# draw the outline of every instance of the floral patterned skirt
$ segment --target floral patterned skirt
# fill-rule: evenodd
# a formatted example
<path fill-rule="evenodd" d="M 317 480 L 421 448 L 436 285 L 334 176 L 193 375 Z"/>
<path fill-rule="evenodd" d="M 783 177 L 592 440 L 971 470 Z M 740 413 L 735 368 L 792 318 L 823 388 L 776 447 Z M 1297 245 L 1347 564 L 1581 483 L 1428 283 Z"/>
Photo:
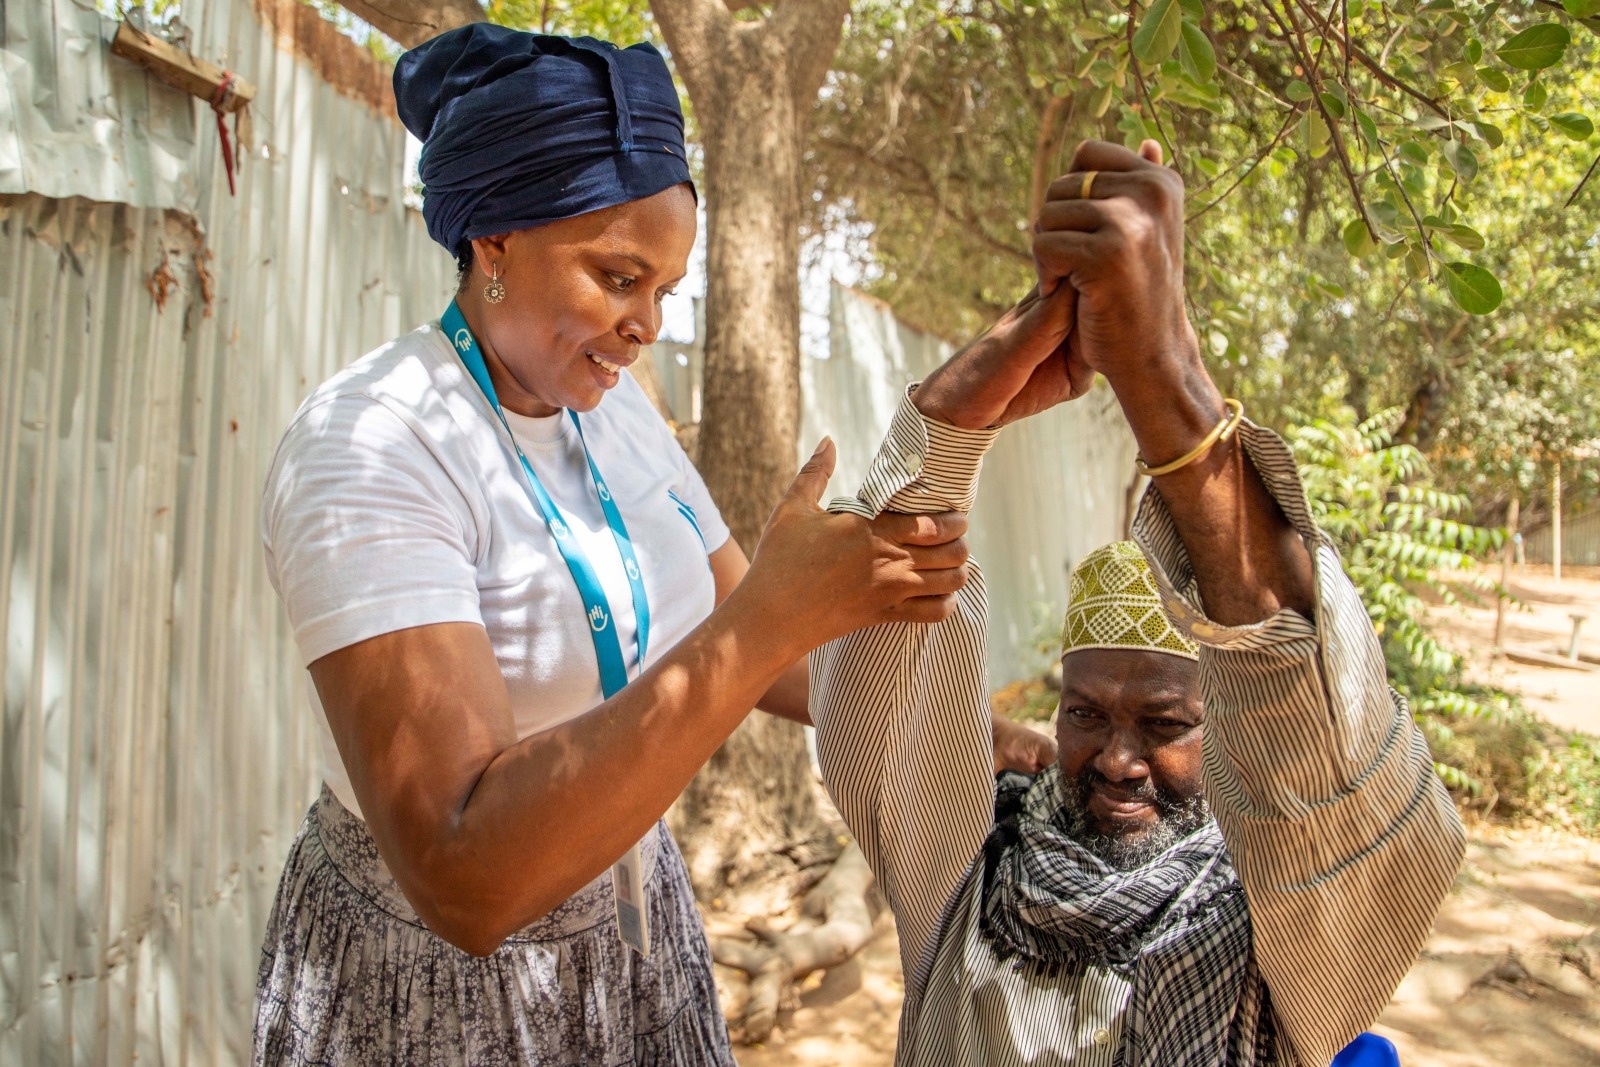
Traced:
<path fill-rule="evenodd" d="M 461 951 L 427 930 L 400 893 L 364 824 L 324 787 L 293 843 L 265 937 L 258 980 L 253 1062 L 259 1065 L 557 1065 L 669 1067 L 733 1067 L 734 1062 L 712 979 L 709 949 L 680 854 L 663 822 L 645 840 L 646 893 L 652 930 L 652 953 L 641 958 L 618 941 L 610 877 L 603 876 L 483 959 Z"/>

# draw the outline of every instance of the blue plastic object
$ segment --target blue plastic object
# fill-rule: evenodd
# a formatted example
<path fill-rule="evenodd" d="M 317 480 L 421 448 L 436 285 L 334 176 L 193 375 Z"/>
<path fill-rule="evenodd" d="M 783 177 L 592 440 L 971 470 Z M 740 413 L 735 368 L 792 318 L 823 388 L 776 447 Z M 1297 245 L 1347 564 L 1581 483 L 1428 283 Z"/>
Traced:
<path fill-rule="evenodd" d="M 1360 1035 L 1335 1057 L 1330 1067 L 1401 1067 L 1396 1047 L 1387 1039 L 1369 1032 Z"/>

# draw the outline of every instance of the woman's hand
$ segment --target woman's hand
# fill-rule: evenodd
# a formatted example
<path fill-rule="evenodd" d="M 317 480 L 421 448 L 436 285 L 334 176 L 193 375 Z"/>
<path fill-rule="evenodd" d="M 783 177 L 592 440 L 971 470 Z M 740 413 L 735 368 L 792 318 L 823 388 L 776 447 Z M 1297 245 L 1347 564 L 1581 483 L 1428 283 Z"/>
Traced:
<path fill-rule="evenodd" d="M 765 627 L 781 628 L 797 657 L 822 644 L 863 627 L 888 622 L 936 623 L 954 611 L 954 595 L 966 581 L 966 516 L 956 513 L 916 516 L 885 514 L 870 522 L 855 515 L 827 513 L 818 505 L 836 461 L 832 440 L 824 439 L 770 517 L 747 574 L 728 601 L 743 600 Z"/>
<path fill-rule="evenodd" d="M 1093 382 L 1093 371 L 1080 359 L 1073 357 L 1066 343 L 1075 321 L 1076 294 L 1068 287 L 1059 287 L 1051 296 L 1041 296 L 1037 286 L 979 337 L 931 374 L 913 394 L 913 401 L 926 417 L 963 429 L 997 427 L 1026 418 L 1085 393 Z"/>

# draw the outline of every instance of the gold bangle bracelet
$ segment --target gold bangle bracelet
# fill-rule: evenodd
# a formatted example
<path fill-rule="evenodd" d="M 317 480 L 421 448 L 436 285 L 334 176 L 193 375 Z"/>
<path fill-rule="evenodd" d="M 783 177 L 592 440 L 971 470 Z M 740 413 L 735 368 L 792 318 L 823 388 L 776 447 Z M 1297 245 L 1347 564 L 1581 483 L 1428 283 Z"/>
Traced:
<path fill-rule="evenodd" d="M 1228 412 L 1195 448 L 1174 460 L 1161 466 L 1151 467 L 1140 457 L 1136 458 L 1135 465 L 1139 473 L 1152 478 L 1172 473 L 1192 463 L 1206 454 L 1219 443 L 1227 441 L 1235 432 L 1243 419 L 1243 407 L 1241 401 L 1227 397 L 1224 402 Z"/>

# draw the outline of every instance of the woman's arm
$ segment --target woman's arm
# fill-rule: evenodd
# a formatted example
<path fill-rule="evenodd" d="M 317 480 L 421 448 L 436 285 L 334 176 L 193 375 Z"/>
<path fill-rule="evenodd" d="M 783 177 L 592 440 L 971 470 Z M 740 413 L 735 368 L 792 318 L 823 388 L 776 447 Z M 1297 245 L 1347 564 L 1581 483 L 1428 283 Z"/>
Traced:
<path fill-rule="evenodd" d="M 816 505 L 832 465 L 832 447 L 827 445 L 807 464 L 769 523 L 748 574 L 706 621 L 626 688 L 584 716 L 518 741 L 506 689 L 485 630 L 471 623 L 443 623 L 396 631 L 340 649 L 311 663 L 310 671 L 368 826 L 400 887 L 429 928 L 466 951 L 483 955 L 589 883 L 643 836 L 752 706 L 814 646 L 853 629 L 886 621 L 931 621 L 945 617 L 964 578 L 963 517 L 941 518 L 931 536 L 913 520 L 888 515 L 871 524 L 857 517 L 823 513 Z"/>
<path fill-rule="evenodd" d="M 809 674 L 807 656 L 802 656 L 779 675 L 755 703 L 755 707 L 772 715 L 805 725 L 812 725 L 808 710 L 809 688 Z M 720 605 L 733 593 L 750 569 L 750 564 L 740 546 L 730 537 L 720 548 L 710 553 L 709 560 L 715 586 L 715 604 Z"/>

